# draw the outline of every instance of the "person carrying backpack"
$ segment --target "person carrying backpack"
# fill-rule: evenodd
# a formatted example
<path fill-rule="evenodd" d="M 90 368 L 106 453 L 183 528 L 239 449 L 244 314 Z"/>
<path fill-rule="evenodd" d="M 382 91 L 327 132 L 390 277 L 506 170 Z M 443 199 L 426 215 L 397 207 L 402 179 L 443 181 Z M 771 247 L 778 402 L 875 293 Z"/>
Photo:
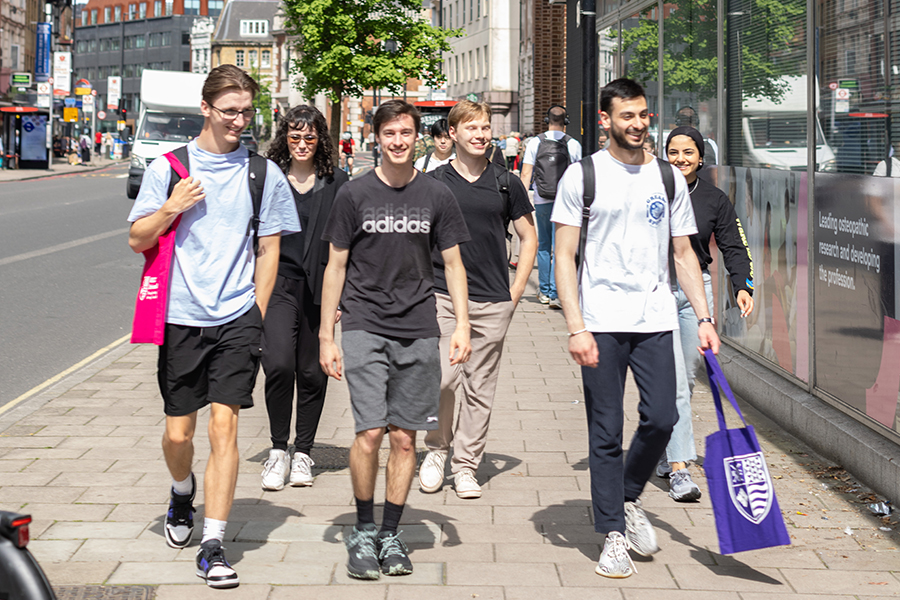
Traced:
<path fill-rule="evenodd" d="M 566 134 L 564 130 L 569 121 L 565 107 L 560 105 L 553 105 L 548 110 L 544 122 L 548 124 L 548 131 L 531 139 L 526 146 L 521 173 L 521 178 L 526 188 L 532 187 L 534 191 L 534 201 L 539 245 L 537 255 L 539 282 L 538 301 L 560 310 L 561 305 L 557 295 L 554 273 L 554 262 L 552 253 L 555 237 L 553 225 L 550 220 L 558 184 L 569 164 L 582 160 L 582 149 L 580 143 Z"/>
<path fill-rule="evenodd" d="M 172 479 L 170 501 L 163 528 L 168 546 L 179 549 L 189 546 L 193 532 L 193 501 L 197 492 L 197 480 L 191 470 L 195 457 L 193 439 L 199 410 L 209 406 L 209 453 L 204 480 L 204 521 L 202 538 L 196 556 L 196 573 L 212 588 L 230 588 L 239 585 L 238 575 L 225 558 L 222 543 L 235 491 L 239 462 L 237 439 L 239 409 L 253 406 L 252 393 L 260 360 L 263 321 L 278 271 L 281 234 L 301 231 L 290 184 L 276 164 L 250 152 L 240 144 L 240 134 L 254 119 L 253 101 L 259 85 L 240 68 L 226 64 L 212 70 L 204 83 L 200 108 L 205 120 L 201 133 L 190 143 L 153 161 L 145 172 L 139 193 L 127 220 L 131 222 L 129 245 L 134 252 L 152 251 L 163 234 L 175 228 L 174 258 L 171 263 L 164 343 L 159 346 L 158 379 L 166 417 L 162 448 Z M 182 179 L 174 170 L 176 166 L 187 177 Z"/>

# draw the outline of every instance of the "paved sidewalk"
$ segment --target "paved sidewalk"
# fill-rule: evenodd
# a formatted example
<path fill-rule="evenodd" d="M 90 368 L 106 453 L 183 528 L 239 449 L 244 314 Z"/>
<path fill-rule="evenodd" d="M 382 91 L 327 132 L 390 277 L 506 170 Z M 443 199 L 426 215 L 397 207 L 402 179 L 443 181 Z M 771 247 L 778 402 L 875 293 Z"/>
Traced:
<path fill-rule="evenodd" d="M 105 168 L 116 164 L 128 164 L 129 159 L 121 159 L 113 160 L 92 154 L 92 161 L 85 165 L 72 165 L 60 158 L 54 158 L 53 170 L 39 169 L 0 169 L 0 183 L 44 178 L 75 173 L 83 173 Z"/>
<path fill-rule="evenodd" d="M 193 560 L 203 516 L 202 489 L 197 499 L 195 543 L 183 552 L 167 548 L 161 528 L 170 482 L 160 448 L 163 414 L 155 380 L 155 347 L 124 345 L 33 398 L 0 415 L 0 506 L 33 514 L 31 549 L 63 596 L 81 585 L 146 586 L 160 599 L 207 598 L 426 599 L 476 598 L 480 600 L 715 599 L 822 598 L 900 597 L 900 542 L 895 521 L 873 517 L 864 504 L 872 498 L 838 467 L 823 462 L 771 422 L 747 408 L 765 449 L 793 546 L 728 556 L 719 555 L 711 509 L 700 468 L 693 469 L 705 495 L 697 504 L 676 504 L 668 498 L 666 484 L 655 477 L 642 496 L 659 535 L 662 551 L 652 559 L 636 561 L 639 573 L 627 580 L 608 580 L 594 574 L 602 539 L 592 530 L 584 412 L 579 371 L 567 354 L 563 315 L 537 304 L 532 293 L 521 304 L 509 333 L 485 462 L 478 475 L 485 492 L 480 500 L 459 501 L 449 484 L 432 496 L 412 490 L 401 528 L 412 549 L 414 575 L 363 583 L 347 578 L 342 537 L 355 518 L 346 454 L 354 433 L 345 383 L 331 383 L 314 453 L 318 477 L 313 487 L 264 492 L 260 489 L 261 466 L 269 447 L 264 402 L 258 386 L 256 407 L 241 414 L 239 443 L 241 460 L 236 500 L 226 534 L 228 554 L 243 582 L 235 591 L 211 591 L 194 573 Z M 698 444 L 715 426 L 710 393 L 698 384 L 694 404 Z M 628 382 L 626 435 L 636 426 L 636 388 Z M 196 441 L 198 458 L 207 457 L 204 410 Z M 382 477 L 375 498 L 384 499 Z M 206 463 L 199 459 L 194 472 L 202 473 Z"/>

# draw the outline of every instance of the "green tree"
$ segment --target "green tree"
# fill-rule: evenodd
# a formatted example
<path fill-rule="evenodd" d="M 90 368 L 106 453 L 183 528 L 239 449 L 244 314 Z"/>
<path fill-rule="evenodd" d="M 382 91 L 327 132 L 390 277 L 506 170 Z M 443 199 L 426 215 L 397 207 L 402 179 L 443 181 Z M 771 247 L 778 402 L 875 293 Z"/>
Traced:
<path fill-rule="evenodd" d="M 258 84 L 259 90 L 254 100 L 253 105 L 257 110 L 257 114 L 261 115 L 263 122 L 257 133 L 257 139 L 268 139 L 272 129 L 272 102 L 271 83 L 268 78 L 261 76 L 259 70 L 258 66 L 255 62 L 251 64 L 250 75 Z M 255 120 L 253 124 L 253 130 L 258 129 Z"/>
<path fill-rule="evenodd" d="M 291 36 L 297 36 L 295 47 L 300 57 L 292 67 L 292 72 L 300 76 L 299 89 L 309 98 L 324 92 L 332 104 L 330 133 L 336 148 L 341 130 L 341 102 L 344 97 L 362 97 L 367 89 L 386 89 L 399 94 L 408 78 L 419 78 L 428 86 L 440 86 L 444 81 L 441 66 L 441 53 L 450 50 L 448 39 L 462 34 L 461 30 L 450 30 L 434 27 L 422 18 L 422 0 L 284 0 L 282 4 L 285 17 L 285 30 Z"/>
<path fill-rule="evenodd" d="M 735 45 L 741 50 L 739 60 L 725 62 L 732 68 L 739 68 L 743 99 L 766 98 L 776 102 L 781 99 L 789 86 L 785 77 L 804 73 L 805 41 L 803 35 L 805 20 L 805 2 L 801 0 L 744 0 L 729 3 L 730 15 L 725 26 L 736 28 Z M 677 0 L 666 4 L 668 11 L 664 24 L 665 39 L 663 61 L 667 90 L 681 91 L 696 94 L 703 100 L 715 97 L 720 93 L 717 82 L 717 25 L 716 0 Z M 622 31 L 623 50 L 630 53 L 627 64 L 628 76 L 643 81 L 656 81 L 658 77 L 658 22 L 641 14 L 636 25 Z M 789 58 L 799 51 L 801 55 L 799 60 Z"/>

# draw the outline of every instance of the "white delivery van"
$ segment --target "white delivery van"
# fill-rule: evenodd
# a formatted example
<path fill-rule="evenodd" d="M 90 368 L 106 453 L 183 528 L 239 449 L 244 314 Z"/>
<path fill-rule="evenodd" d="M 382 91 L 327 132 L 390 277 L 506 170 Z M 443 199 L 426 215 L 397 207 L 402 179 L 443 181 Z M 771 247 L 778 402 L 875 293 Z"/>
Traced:
<path fill-rule="evenodd" d="M 141 109 L 131 152 L 131 161 L 127 183 L 127 196 L 132 199 L 137 197 L 145 168 L 152 160 L 185 144 L 197 137 L 201 131 L 204 120 L 200 110 L 200 105 L 205 75 L 183 72 L 143 70 L 141 82 Z"/>
<path fill-rule="evenodd" d="M 775 102 L 769 99 L 745 98 L 742 104 L 742 135 L 744 142 L 744 166 L 803 171 L 807 170 L 807 76 L 783 77 L 786 89 L 781 101 Z M 819 102 L 818 86 L 816 86 L 816 113 L 814 118 L 816 141 L 816 161 L 819 171 L 836 171 L 835 154 L 826 141 L 817 115 Z"/>

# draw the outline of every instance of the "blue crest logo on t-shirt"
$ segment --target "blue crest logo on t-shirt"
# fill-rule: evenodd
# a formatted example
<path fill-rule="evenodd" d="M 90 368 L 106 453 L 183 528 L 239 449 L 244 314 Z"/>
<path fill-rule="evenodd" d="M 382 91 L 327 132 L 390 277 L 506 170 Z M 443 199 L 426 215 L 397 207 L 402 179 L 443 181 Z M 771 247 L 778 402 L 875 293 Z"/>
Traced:
<path fill-rule="evenodd" d="M 666 206 L 665 198 L 663 196 L 656 194 L 647 199 L 647 219 L 649 224 L 656 227 L 661 222 L 666 212 L 665 206 Z"/>

